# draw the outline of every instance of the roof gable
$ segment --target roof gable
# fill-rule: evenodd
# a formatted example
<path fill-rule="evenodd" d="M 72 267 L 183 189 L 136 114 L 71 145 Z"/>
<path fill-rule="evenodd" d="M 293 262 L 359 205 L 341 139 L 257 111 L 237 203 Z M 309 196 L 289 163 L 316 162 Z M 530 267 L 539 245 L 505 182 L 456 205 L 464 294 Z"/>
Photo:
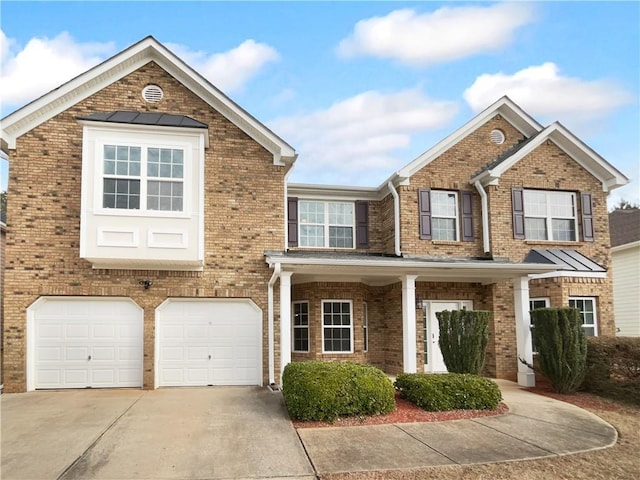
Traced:
<path fill-rule="evenodd" d="M 488 121 L 497 115 L 500 115 L 515 128 L 528 138 L 541 131 L 543 127 L 516 104 L 508 96 L 504 96 L 454 132 L 401 169 L 394 176 L 397 183 L 401 183 L 423 168 Z M 379 188 L 386 186 L 387 180 Z"/>
<path fill-rule="evenodd" d="M 2 119 L 1 138 L 8 148 L 15 148 L 17 138 L 75 104 L 99 91 L 103 88 L 133 72 L 147 63 L 153 61 L 211 106 L 267 150 L 273 154 L 275 164 L 284 165 L 292 164 L 297 156 L 295 150 L 283 140 L 238 105 L 198 73 L 151 36 L 144 39 L 37 99 Z"/>
<path fill-rule="evenodd" d="M 471 179 L 470 183 L 480 182 L 485 185 L 498 183 L 501 176 L 514 165 L 549 139 L 583 168 L 602 183 L 603 191 L 607 192 L 613 189 L 627 184 L 630 180 L 557 121 L 525 141 L 515 146 L 490 163 Z"/>

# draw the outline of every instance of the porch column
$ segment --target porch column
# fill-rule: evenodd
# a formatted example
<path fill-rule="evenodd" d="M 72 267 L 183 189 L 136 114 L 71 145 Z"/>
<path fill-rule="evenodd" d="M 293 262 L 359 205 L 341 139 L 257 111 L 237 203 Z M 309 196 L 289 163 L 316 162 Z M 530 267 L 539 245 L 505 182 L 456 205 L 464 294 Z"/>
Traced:
<path fill-rule="evenodd" d="M 514 301 L 518 365 L 518 385 L 526 387 L 531 387 L 535 386 L 535 372 L 519 360 L 524 359 L 530 366 L 533 362 L 532 345 L 531 337 L 529 305 L 529 280 L 526 276 L 513 279 L 514 293 Z"/>
<path fill-rule="evenodd" d="M 402 308 L 403 330 L 403 371 L 406 373 L 416 373 L 417 369 L 417 364 L 416 357 L 417 353 L 416 348 L 416 309 L 415 286 L 416 275 L 406 275 L 402 277 Z"/>
<path fill-rule="evenodd" d="M 291 362 L 291 280 L 292 272 L 281 272 L 280 277 L 280 383 L 282 386 L 282 374 L 286 365 Z"/>

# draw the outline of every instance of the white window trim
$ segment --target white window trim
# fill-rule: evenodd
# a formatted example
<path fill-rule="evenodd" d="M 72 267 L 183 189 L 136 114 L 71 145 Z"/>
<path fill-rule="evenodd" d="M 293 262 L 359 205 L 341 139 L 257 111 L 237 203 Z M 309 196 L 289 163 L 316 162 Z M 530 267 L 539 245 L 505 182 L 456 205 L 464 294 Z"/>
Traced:
<path fill-rule="evenodd" d="M 335 354 L 339 355 L 348 354 L 354 354 L 354 343 L 353 339 L 354 335 L 353 322 L 353 304 L 352 300 L 341 299 L 329 299 L 321 301 L 321 313 L 322 345 L 322 354 Z M 350 351 L 325 351 L 325 338 L 324 331 L 325 333 L 324 316 L 324 303 L 348 303 L 350 306 L 350 323 L 349 327 L 350 335 Z M 339 326 L 335 328 L 348 328 L 343 326 Z M 332 328 L 334 327 L 328 326 L 325 328 Z"/>
<path fill-rule="evenodd" d="M 83 125 L 83 173 L 92 171 L 87 186 L 93 193 L 93 206 L 91 214 L 96 215 L 166 218 L 191 218 L 195 212 L 190 192 L 197 188 L 200 193 L 199 197 L 203 198 L 204 149 L 207 145 L 206 131 L 181 128 L 139 126 L 114 124 L 106 126 L 102 125 Z M 144 150 L 149 147 L 181 149 L 184 153 L 183 160 L 183 211 L 142 210 L 103 208 L 103 153 L 104 145 L 116 145 L 140 147 Z M 141 180 L 141 207 L 143 203 L 143 197 L 146 206 L 146 183 L 140 176 Z M 146 163 L 141 163 L 141 173 L 146 173 Z M 193 168 L 196 163 L 199 164 L 199 172 L 194 172 Z M 193 177 L 197 173 L 197 180 Z"/>
<path fill-rule="evenodd" d="M 568 299 L 570 307 L 570 302 L 573 300 L 591 300 L 593 304 L 593 324 L 586 324 L 582 323 L 583 330 L 586 327 L 593 327 L 594 332 L 593 336 L 598 336 L 598 330 L 597 307 L 597 297 L 585 296 L 572 296 Z"/>
<path fill-rule="evenodd" d="M 309 301 L 296 301 L 292 303 L 291 314 L 292 318 L 291 322 L 292 328 L 291 337 L 292 352 L 299 353 L 309 353 L 310 340 L 309 321 Z M 307 350 L 295 350 L 295 336 L 294 334 L 296 329 L 302 329 L 306 327 L 307 333 L 307 343 L 308 347 Z M 307 304 L 307 325 L 295 325 L 295 304 Z"/>
<path fill-rule="evenodd" d="M 298 244 L 299 248 L 314 249 L 318 249 L 322 248 L 326 249 L 355 250 L 356 236 L 356 211 L 355 202 L 351 201 L 324 200 L 320 199 L 302 198 L 298 198 Z M 322 224 L 311 223 L 301 223 L 300 206 L 300 202 L 317 203 L 322 203 L 324 207 L 324 218 L 325 220 L 323 224 L 323 246 L 302 246 L 301 237 L 302 226 L 319 226 Z M 348 204 L 352 205 L 352 223 L 349 225 L 334 225 L 329 223 L 329 204 Z M 331 226 L 342 227 L 350 227 L 352 230 L 352 247 L 332 247 L 328 245 L 329 241 L 329 231 Z"/>
<path fill-rule="evenodd" d="M 449 190 L 434 189 L 430 190 L 431 214 L 431 219 L 432 239 L 437 242 L 440 241 L 451 241 L 460 242 L 460 213 L 459 196 L 457 191 Z M 445 215 L 435 215 L 433 212 L 433 193 L 438 193 L 453 194 L 455 198 L 455 216 Z M 455 239 L 451 240 L 447 239 L 436 239 L 434 233 L 435 229 L 433 219 L 455 219 Z"/>
<path fill-rule="evenodd" d="M 574 242 L 578 242 L 579 235 L 578 228 L 576 194 L 573 192 L 564 191 L 546 190 L 524 189 L 523 194 L 523 201 L 525 228 L 525 239 L 532 241 L 553 241 Z M 574 215 L 572 217 L 556 215 L 549 200 L 553 194 L 562 194 L 571 195 L 573 202 Z M 526 210 L 526 202 L 524 198 L 528 192 L 544 193 L 546 198 L 546 216 L 528 214 Z M 558 240 L 553 237 L 553 219 L 573 220 L 574 224 L 574 240 Z M 527 236 L 526 221 L 527 218 L 545 219 L 547 235 L 547 239 L 534 239 Z"/>
<path fill-rule="evenodd" d="M 550 306 L 550 297 L 533 297 L 529 299 L 529 310 L 532 311 L 531 304 L 535 301 L 544 301 L 545 304 L 544 307 L 538 307 L 541 308 L 549 308 Z M 537 350 L 533 348 L 533 334 L 531 334 L 532 352 L 532 354 L 537 355 Z M 530 328 L 533 329 L 533 325 L 531 322 Z"/>
<path fill-rule="evenodd" d="M 367 302 L 363 302 L 363 351 L 368 353 L 369 336 L 368 313 L 368 306 Z"/>

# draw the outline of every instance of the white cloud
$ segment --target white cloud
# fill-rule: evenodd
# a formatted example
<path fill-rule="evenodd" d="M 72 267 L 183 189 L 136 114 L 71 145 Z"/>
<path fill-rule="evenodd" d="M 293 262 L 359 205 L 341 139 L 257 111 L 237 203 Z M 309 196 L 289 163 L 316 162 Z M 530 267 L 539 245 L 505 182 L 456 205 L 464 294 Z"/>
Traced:
<path fill-rule="evenodd" d="M 528 67 L 511 75 L 503 73 L 487 74 L 480 75 L 464 93 L 464 98 L 474 111 L 480 111 L 504 95 L 508 96 L 526 111 L 535 117 L 540 116 L 547 120 L 559 120 L 583 127 L 592 122 L 605 116 L 614 110 L 633 101 L 633 96 L 611 81 L 603 80 L 586 81 L 579 78 L 562 75 L 559 69 L 554 63 L 549 62 L 541 65 Z"/>
<path fill-rule="evenodd" d="M 433 100 L 424 95 L 418 88 L 387 94 L 376 91 L 368 91 L 338 102 L 326 109 L 306 114 L 275 119 L 269 124 L 273 130 L 295 146 L 300 155 L 296 165 L 296 181 L 322 182 L 326 178 L 329 182 L 354 185 L 363 183 L 372 186 L 371 181 L 379 182 L 412 159 L 398 158 L 393 154 L 410 145 L 412 135 L 438 129 L 451 121 L 458 111 L 458 105 L 453 102 Z"/>
<path fill-rule="evenodd" d="M 463 7 L 443 7 L 433 12 L 420 14 L 410 9 L 396 10 L 383 17 L 374 17 L 359 21 L 350 36 L 342 40 L 338 47 L 338 53 L 343 56 L 368 55 L 394 59 L 405 64 L 417 66 L 446 62 L 485 52 L 498 50 L 510 43 L 516 29 L 533 21 L 534 17 L 534 9 L 530 3 L 500 3 L 486 7 L 479 6 Z"/>
<path fill-rule="evenodd" d="M 188 47 L 177 44 L 165 44 L 168 48 L 225 93 L 241 90 L 247 82 L 259 72 L 266 64 L 279 60 L 280 56 L 276 50 L 271 46 L 248 39 L 236 47 L 226 52 L 209 55 L 202 51 L 192 51 Z"/>
<path fill-rule="evenodd" d="M 64 83 L 97 64 L 114 51 L 115 47 L 114 42 L 102 43 L 95 42 L 83 43 L 77 42 L 65 31 L 50 39 L 46 37 L 34 37 L 22 48 L 18 46 L 16 40 L 6 37 L 5 33 L 0 31 L 0 63 L 1 67 L 0 80 L 0 89 L 4 106 L 11 105 L 17 105 L 32 100 Z"/>

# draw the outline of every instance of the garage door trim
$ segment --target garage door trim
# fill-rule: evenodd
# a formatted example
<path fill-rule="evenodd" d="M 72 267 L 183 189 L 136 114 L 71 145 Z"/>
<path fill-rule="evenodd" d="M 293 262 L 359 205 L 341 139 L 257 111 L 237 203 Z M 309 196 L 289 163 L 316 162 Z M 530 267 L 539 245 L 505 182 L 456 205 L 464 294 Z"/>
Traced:
<path fill-rule="evenodd" d="M 257 385 L 263 386 L 263 340 L 264 322 L 262 309 L 258 306 L 249 298 L 199 298 L 177 297 L 171 297 L 162 302 L 156 309 L 154 327 L 155 327 L 154 342 L 154 388 L 160 387 L 160 344 L 159 323 L 164 310 L 174 303 L 193 303 L 236 304 L 250 307 L 256 314 L 257 325 L 259 329 L 258 352 L 258 381 Z"/>
<path fill-rule="evenodd" d="M 106 302 L 113 301 L 126 301 L 136 307 L 140 312 L 140 322 L 143 323 L 143 310 L 135 301 L 128 297 L 109 297 L 87 296 L 41 296 L 27 308 L 26 343 L 26 391 L 34 391 L 36 388 L 36 350 L 37 346 L 36 337 L 36 319 L 38 310 L 48 302 L 65 301 L 102 301 Z M 143 335 L 141 349 L 144 342 L 144 332 Z"/>

